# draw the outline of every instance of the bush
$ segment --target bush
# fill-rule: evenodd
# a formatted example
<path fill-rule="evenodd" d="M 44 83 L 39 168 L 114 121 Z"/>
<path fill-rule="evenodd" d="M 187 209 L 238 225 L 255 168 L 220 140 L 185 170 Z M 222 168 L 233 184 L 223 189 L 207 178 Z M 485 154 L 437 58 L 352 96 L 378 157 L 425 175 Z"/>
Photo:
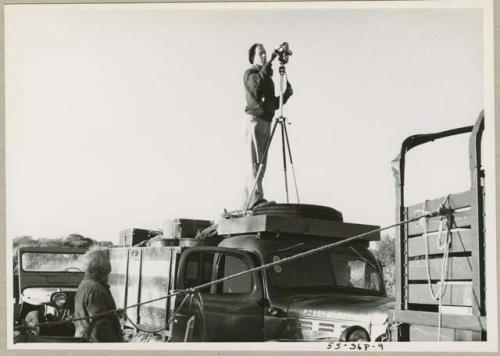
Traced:
<path fill-rule="evenodd" d="M 389 296 L 394 297 L 395 295 L 395 240 L 394 236 L 390 235 L 384 235 L 381 239 L 372 250 L 377 259 L 379 259 L 383 267 L 384 280 L 385 284 L 386 291 Z"/>

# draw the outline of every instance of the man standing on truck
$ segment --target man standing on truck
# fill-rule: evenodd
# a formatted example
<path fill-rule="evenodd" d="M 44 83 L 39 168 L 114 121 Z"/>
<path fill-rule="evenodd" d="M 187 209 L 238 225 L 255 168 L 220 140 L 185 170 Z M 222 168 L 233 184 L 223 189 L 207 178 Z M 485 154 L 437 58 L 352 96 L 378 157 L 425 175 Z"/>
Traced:
<path fill-rule="evenodd" d="M 279 97 L 275 96 L 275 89 L 272 77 L 273 72 L 271 64 L 278 54 L 274 50 L 268 63 L 265 49 L 263 45 L 259 43 L 254 43 L 249 50 L 249 62 L 253 65 L 244 72 L 244 84 L 247 104 L 244 111 L 249 115 L 246 120 L 246 138 L 251 164 L 244 193 L 243 209 L 245 209 L 252 193 L 252 189 L 257 176 L 259 165 L 262 161 L 263 165 L 261 174 L 256 183 L 255 191 L 250 201 L 249 207 L 253 208 L 266 202 L 263 191 L 262 182 L 265 171 L 267 157 L 264 157 L 264 151 L 270 137 L 271 122 L 274 116 L 274 112 L 279 108 Z M 287 87 L 284 93 L 283 99 L 283 103 L 286 103 L 288 99 L 293 93 L 290 83 L 287 80 Z"/>
<path fill-rule="evenodd" d="M 116 314 L 112 313 L 100 316 L 94 317 L 99 314 L 108 312 L 116 309 L 115 301 L 110 292 L 107 282 L 108 276 L 111 271 L 111 264 L 106 250 L 98 248 L 92 248 L 83 257 L 83 268 L 85 272 L 85 276 L 78 288 L 75 298 L 75 308 L 74 319 L 92 317 L 92 319 L 87 319 L 75 321 L 75 337 L 87 336 L 91 342 L 119 342 L 123 341 L 120 323 Z"/>

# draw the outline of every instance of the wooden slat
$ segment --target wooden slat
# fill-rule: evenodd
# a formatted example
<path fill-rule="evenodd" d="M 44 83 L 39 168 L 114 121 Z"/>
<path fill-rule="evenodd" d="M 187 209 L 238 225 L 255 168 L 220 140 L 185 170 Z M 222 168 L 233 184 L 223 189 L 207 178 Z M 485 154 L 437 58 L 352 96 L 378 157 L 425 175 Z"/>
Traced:
<path fill-rule="evenodd" d="M 473 302 L 472 282 L 448 282 L 441 304 L 446 305 L 468 306 L 472 306 Z M 429 304 L 436 305 L 439 303 L 431 297 L 428 284 L 424 283 L 425 284 L 409 284 L 409 303 L 420 304 Z M 438 283 L 433 283 L 434 294 L 438 294 L 439 288 Z"/>
<path fill-rule="evenodd" d="M 472 236 L 473 234 L 469 228 L 464 230 L 459 230 L 451 232 L 451 243 L 449 251 L 452 253 L 457 252 L 470 252 L 472 249 Z M 408 239 L 408 256 L 411 257 L 426 255 L 425 238 L 423 235 L 416 237 L 412 237 Z M 438 248 L 437 244 L 438 234 L 429 234 L 427 237 L 428 241 L 429 255 L 443 253 Z M 443 232 L 441 239 L 443 242 L 445 239 L 445 235 Z"/>
<path fill-rule="evenodd" d="M 111 265 L 111 272 L 108 278 L 108 283 L 110 286 L 110 291 L 114 298 L 116 305 L 121 308 L 125 306 L 125 294 L 126 292 L 125 287 L 127 264 L 127 258 L 128 250 L 125 248 L 113 248 L 109 249 L 109 253 Z"/>
<path fill-rule="evenodd" d="M 443 328 L 450 328 L 462 330 L 481 331 L 486 330 L 487 325 L 486 322 L 486 317 L 446 314 L 441 314 L 441 322 Z M 438 326 L 438 313 L 436 312 L 413 311 L 407 310 L 392 310 L 391 315 L 392 321 L 397 322 L 417 325 Z"/>
<path fill-rule="evenodd" d="M 433 342 L 437 341 L 437 334 L 438 328 L 433 326 L 416 325 L 412 324 L 409 328 L 410 336 L 410 341 L 415 342 L 419 341 L 422 342 Z M 440 333 L 440 341 L 455 341 L 455 330 L 447 328 L 441 328 Z"/>
<path fill-rule="evenodd" d="M 170 271 L 170 260 L 171 256 L 169 247 L 154 247 L 150 248 L 143 248 L 142 265 L 141 274 L 142 272 L 141 285 L 141 302 L 156 299 L 164 296 L 168 294 Z M 167 303 L 166 299 L 162 299 L 151 303 L 146 304 L 140 307 L 140 320 L 141 324 L 148 325 L 156 327 L 160 327 L 165 324 L 166 309 Z M 157 310 L 162 310 L 165 312 L 159 313 Z M 142 318 L 146 315 L 146 319 Z"/>
<path fill-rule="evenodd" d="M 140 254 L 141 250 L 138 248 L 128 249 L 129 255 L 129 268 L 128 272 L 127 297 L 127 306 L 135 305 L 135 304 L 139 303 L 139 296 L 140 268 Z M 138 311 L 137 307 L 134 307 L 127 309 L 127 315 L 134 323 L 138 323 Z"/>
<path fill-rule="evenodd" d="M 472 212 L 471 210 L 464 210 L 466 211 L 453 212 L 453 222 L 451 227 L 452 229 L 459 228 L 466 228 L 470 227 L 473 222 L 473 218 L 471 218 Z M 408 224 L 408 235 L 412 236 L 417 235 L 423 234 L 425 230 L 425 226 L 423 221 L 418 220 Z M 440 219 L 439 215 L 438 217 L 427 218 L 427 233 L 435 232 L 439 231 Z M 446 231 L 446 226 L 443 226 L 443 231 Z M 409 216 L 413 218 L 413 215 Z"/>
<path fill-rule="evenodd" d="M 443 258 L 435 258 L 427 260 L 419 260 L 409 261 L 409 280 L 427 280 L 427 265 L 429 265 L 430 278 L 433 280 L 439 280 L 441 276 L 441 271 L 443 262 Z M 472 257 L 449 257 L 446 279 L 449 280 L 462 280 L 467 279 L 471 280 L 473 275 L 472 266 Z"/>
<path fill-rule="evenodd" d="M 471 205 L 472 196 L 471 191 L 467 191 L 461 193 L 451 194 L 448 199 L 445 206 L 449 209 L 455 210 L 467 207 Z M 425 204 L 427 211 L 433 211 L 437 210 L 444 200 L 446 196 L 443 196 L 436 199 L 430 200 Z M 408 207 L 409 216 L 413 217 L 416 211 L 423 208 L 423 202 Z"/>
<path fill-rule="evenodd" d="M 447 328 L 441 328 L 440 333 L 440 341 L 480 341 L 480 333 L 468 330 L 453 329 Z M 410 325 L 410 341 L 414 342 L 419 341 L 423 342 L 427 341 L 430 342 L 434 342 L 438 340 L 438 327 L 432 326 L 414 325 Z"/>

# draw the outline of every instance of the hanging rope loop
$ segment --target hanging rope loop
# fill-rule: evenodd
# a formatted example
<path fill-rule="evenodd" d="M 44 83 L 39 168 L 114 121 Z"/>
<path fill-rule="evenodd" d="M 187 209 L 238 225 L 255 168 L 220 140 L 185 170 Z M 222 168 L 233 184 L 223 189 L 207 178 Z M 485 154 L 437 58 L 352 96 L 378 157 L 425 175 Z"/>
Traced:
<path fill-rule="evenodd" d="M 447 284 L 447 279 L 449 263 L 449 252 L 451 244 L 451 227 L 453 210 L 447 207 L 447 203 L 449 199 L 450 195 L 447 195 L 443 200 L 436 211 L 432 212 L 427 211 L 427 206 L 428 200 L 424 201 L 422 208 L 415 211 L 415 215 L 421 214 L 418 223 L 420 227 L 423 227 L 423 236 L 425 243 L 425 256 L 428 288 L 432 299 L 438 301 L 438 321 L 437 342 L 441 341 L 442 315 L 441 310 L 442 300 L 446 292 Z M 433 217 L 436 216 L 440 216 L 438 235 L 436 239 L 436 246 L 438 251 L 442 252 L 443 256 L 441 264 L 439 284 L 437 294 L 434 290 L 431 277 L 430 264 L 428 234 L 428 217 Z M 445 232 L 443 236 L 443 231 Z"/>

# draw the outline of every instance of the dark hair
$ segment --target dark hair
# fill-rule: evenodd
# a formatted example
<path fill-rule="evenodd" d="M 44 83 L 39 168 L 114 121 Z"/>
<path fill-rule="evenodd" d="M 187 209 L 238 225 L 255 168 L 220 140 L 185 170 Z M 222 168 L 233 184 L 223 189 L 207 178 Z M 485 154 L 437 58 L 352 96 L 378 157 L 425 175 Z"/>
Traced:
<path fill-rule="evenodd" d="M 263 47 L 264 46 L 260 43 L 254 43 L 249 49 L 249 53 L 248 51 L 249 57 L 249 61 L 252 65 L 254 61 L 255 52 L 257 47 L 259 46 Z"/>

